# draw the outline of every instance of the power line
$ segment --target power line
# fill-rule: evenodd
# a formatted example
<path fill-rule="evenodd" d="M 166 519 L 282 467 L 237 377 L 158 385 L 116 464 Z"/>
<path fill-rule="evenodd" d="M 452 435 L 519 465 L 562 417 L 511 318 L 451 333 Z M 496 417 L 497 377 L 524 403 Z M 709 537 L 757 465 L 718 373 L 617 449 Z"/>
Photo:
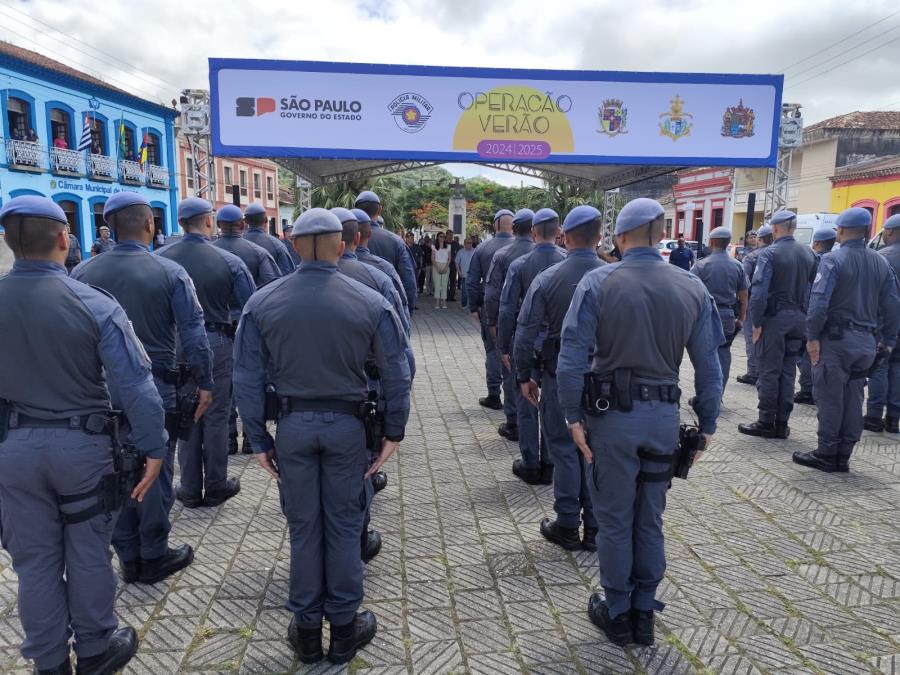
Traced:
<path fill-rule="evenodd" d="M 895 42 L 900 41 L 900 36 L 894 39 L 880 44 L 843 62 L 827 68 L 823 71 L 817 74 L 811 76 L 798 82 L 790 84 L 793 87 L 798 87 L 808 82 L 831 72 L 863 57 L 886 46 L 893 44 Z"/>
<path fill-rule="evenodd" d="M 830 57 L 819 63 L 813 65 L 791 75 L 790 77 L 797 77 L 816 69 L 827 63 L 847 54 L 865 45 L 856 45 Z M 875 35 L 867 39 L 871 42 L 887 34 L 900 29 L 900 24 L 895 26 Z"/>

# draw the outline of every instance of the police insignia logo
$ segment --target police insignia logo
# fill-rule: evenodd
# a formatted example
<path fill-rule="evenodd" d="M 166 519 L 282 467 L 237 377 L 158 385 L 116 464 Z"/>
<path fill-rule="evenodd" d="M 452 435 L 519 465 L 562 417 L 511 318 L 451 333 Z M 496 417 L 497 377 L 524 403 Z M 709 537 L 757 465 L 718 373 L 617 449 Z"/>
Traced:
<path fill-rule="evenodd" d="M 408 92 L 400 95 L 391 101 L 388 107 L 398 127 L 406 133 L 417 133 L 423 129 L 430 117 L 434 107 L 422 96 L 415 93 Z"/>
<path fill-rule="evenodd" d="M 822 274 L 818 272 L 814 280 L 814 284 L 818 284 L 821 280 L 822 278 Z"/>
<path fill-rule="evenodd" d="M 684 111 L 684 102 L 677 94 L 674 99 L 670 101 L 671 106 L 668 112 L 660 114 L 660 135 L 666 136 L 676 141 L 680 138 L 690 135 L 691 129 L 693 125 L 693 115 Z"/>
<path fill-rule="evenodd" d="M 721 135 L 725 137 L 738 138 L 748 138 L 754 136 L 754 127 L 755 113 L 753 109 L 744 106 L 741 98 L 738 105 L 727 108 L 723 116 L 723 122 L 721 130 Z"/>
<path fill-rule="evenodd" d="M 601 133 L 612 137 L 621 134 L 629 133 L 626 127 L 627 117 L 627 109 L 621 100 L 617 99 L 604 100 L 598 111 L 599 123 L 601 128 L 597 130 L 597 133 Z"/>

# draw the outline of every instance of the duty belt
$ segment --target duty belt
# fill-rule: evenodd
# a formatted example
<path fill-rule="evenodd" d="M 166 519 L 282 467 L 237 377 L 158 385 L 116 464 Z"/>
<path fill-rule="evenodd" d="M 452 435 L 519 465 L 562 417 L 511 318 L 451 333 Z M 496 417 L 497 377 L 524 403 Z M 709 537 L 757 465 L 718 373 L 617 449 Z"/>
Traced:
<path fill-rule="evenodd" d="M 161 379 L 164 383 L 174 385 L 177 389 L 185 384 L 189 378 L 189 374 L 185 364 L 177 364 L 175 368 L 170 368 L 163 365 L 154 363 L 151 367 L 153 376 Z"/>
<path fill-rule="evenodd" d="M 294 412 L 325 412 L 342 413 L 352 415 L 356 417 L 361 417 L 363 402 L 357 402 L 339 399 L 306 399 L 294 397 L 282 397 L 281 402 L 281 407 L 282 415 Z"/>
<path fill-rule="evenodd" d="M 218 332 L 227 334 L 233 330 L 232 324 L 228 323 L 212 322 L 205 322 L 204 326 L 207 331 L 215 333 Z"/>
<path fill-rule="evenodd" d="M 49 419 L 39 418 L 12 411 L 9 415 L 9 425 L 10 429 L 19 428 L 55 428 L 80 430 L 90 434 L 104 434 L 111 435 L 118 430 L 119 419 L 111 413 L 104 412 L 59 419 Z"/>

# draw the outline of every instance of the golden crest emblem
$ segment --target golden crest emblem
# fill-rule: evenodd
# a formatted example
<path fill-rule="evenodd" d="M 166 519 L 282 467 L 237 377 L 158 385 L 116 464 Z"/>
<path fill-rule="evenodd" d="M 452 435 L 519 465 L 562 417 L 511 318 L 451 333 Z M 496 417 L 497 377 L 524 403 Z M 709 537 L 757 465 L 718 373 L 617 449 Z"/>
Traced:
<path fill-rule="evenodd" d="M 755 113 L 753 109 L 745 106 L 741 98 L 738 105 L 727 108 L 723 116 L 723 122 L 721 130 L 721 135 L 725 137 L 730 137 L 738 139 L 752 137 L 754 134 L 754 129 Z"/>
<path fill-rule="evenodd" d="M 675 141 L 690 134 L 693 123 L 692 119 L 693 115 L 684 111 L 684 102 L 677 94 L 674 99 L 670 101 L 671 108 L 668 112 L 660 114 L 660 134 L 668 137 Z"/>

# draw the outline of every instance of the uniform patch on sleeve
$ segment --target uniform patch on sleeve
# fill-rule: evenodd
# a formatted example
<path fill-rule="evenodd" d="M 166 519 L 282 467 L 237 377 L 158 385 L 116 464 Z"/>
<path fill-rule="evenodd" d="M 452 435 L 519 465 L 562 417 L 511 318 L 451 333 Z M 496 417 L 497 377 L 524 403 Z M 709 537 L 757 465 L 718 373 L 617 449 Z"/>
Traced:
<path fill-rule="evenodd" d="M 820 271 L 819 273 L 817 273 L 815 278 L 814 280 L 814 284 L 818 284 L 822 278 L 822 275 Z"/>

